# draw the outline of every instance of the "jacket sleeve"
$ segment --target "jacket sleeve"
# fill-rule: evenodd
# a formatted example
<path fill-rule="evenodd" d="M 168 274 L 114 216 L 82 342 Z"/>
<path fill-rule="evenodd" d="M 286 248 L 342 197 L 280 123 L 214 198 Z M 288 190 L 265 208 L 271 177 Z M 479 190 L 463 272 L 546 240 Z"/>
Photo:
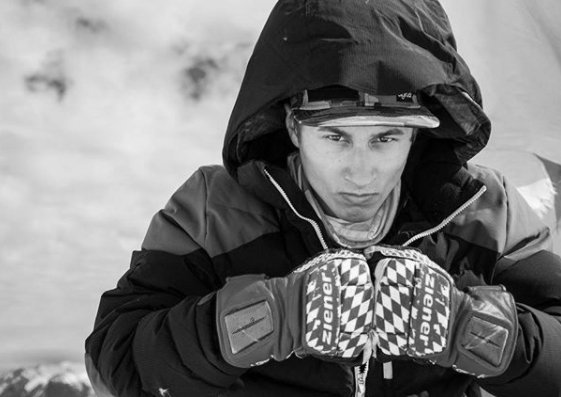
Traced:
<path fill-rule="evenodd" d="M 217 395 L 219 391 L 235 386 L 244 370 L 230 366 L 221 358 L 215 326 L 215 312 L 214 291 L 220 288 L 221 283 L 213 270 L 213 264 L 208 254 L 178 221 L 178 213 L 189 211 L 196 215 L 198 206 L 204 207 L 204 185 L 199 184 L 203 178 L 199 175 L 182 187 L 194 195 L 189 203 L 180 203 L 176 193 L 167 206 L 154 217 L 143 245 L 143 250 L 134 252 L 130 268 L 119 281 L 116 288 L 102 294 L 93 332 L 86 341 L 86 364 L 90 378 L 98 396 L 142 396 Z M 202 213 L 199 218 L 190 218 L 190 231 L 204 233 L 204 225 L 199 224 L 204 218 L 204 208 L 200 208 Z"/>
<path fill-rule="evenodd" d="M 495 268 L 492 284 L 502 284 L 512 293 L 517 304 L 519 326 L 515 355 L 507 371 L 498 377 L 480 380 L 480 385 L 496 396 L 561 396 L 561 259 L 551 252 L 551 240 L 549 230 L 538 222 L 537 217 L 513 186 L 504 181 L 507 201 L 505 249 Z"/>

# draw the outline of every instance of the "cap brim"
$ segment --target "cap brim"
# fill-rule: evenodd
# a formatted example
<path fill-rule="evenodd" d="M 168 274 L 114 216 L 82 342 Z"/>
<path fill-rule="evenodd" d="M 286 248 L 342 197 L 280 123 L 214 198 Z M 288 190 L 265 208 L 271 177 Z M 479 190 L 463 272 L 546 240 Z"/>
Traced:
<path fill-rule="evenodd" d="M 438 127 L 440 123 L 438 119 L 424 107 L 411 108 L 378 106 L 379 107 L 340 107 L 321 110 L 308 110 L 294 109 L 294 117 L 301 124 L 320 127 L 327 126 L 390 126 L 420 128 L 434 128 Z"/>

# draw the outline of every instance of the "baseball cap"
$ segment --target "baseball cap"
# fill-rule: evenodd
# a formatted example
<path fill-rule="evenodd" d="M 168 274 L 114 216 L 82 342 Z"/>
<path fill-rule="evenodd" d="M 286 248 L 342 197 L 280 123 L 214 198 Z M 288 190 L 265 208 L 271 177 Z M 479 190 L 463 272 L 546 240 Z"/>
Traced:
<path fill-rule="evenodd" d="M 341 86 L 330 86 L 312 90 L 305 90 L 291 98 L 290 106 L 293 111 L 295 119 L 301 124 L 313 126 L 391 126 L 423 128 L 435 128 L 439 126 L 439 119 L 430 112 L 427 108 L 422 106 L 418 103 L 416 94 L 409 92 L 392 95 L 374 95 Z"/>

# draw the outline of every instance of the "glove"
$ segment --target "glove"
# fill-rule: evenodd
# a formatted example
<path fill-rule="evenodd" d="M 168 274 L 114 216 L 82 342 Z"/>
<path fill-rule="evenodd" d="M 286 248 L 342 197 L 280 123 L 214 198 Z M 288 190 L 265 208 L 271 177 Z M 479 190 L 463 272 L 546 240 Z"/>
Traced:
<path fill-rule="evenodd" d="M 278 361 L 284 360 L 294 353 L 299 357 L 310 355 L 329 360 L 357 363 L 372 331 L 373 313 L 373 286 L 368 265 L 364 256 L 347 250 L 327 251 L 312 258 L 286 277 L 268 279 L 262 275 L 246 275 L 229 278 L 223 288 L 217 292 L 216 305 L 216 321 L 221 353 L 227 363 L 244 368 L 262 364 L 272 358 Z"/>
<path fill-rule="evenodd" d="M 377 338 L 378 358 L 393 358 L 406 356 L 415 359 L 427 360 L 435 364 L 479 377 L 498 376 L 506 370 L 514 353 L 518 325 L 514 298 L 500 286 L 485 286 L 468 288 L 465 292 L 459 291 L 448 273 L 417 250 L 393 247 L 374 246 L 368 249 L 366 255 L 371 256 L 370 263 L 375 263 L 375 330 Z"/>

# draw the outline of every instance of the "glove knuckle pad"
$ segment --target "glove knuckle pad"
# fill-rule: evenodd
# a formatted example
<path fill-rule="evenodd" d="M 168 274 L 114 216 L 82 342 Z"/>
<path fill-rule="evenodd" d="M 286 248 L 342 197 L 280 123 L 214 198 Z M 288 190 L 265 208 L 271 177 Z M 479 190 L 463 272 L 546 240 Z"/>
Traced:
<path fill-rule="evenodd" d="M 306 345 L 311 349 L 320 353 L 338 357 L 349 358 L 357 356 L 367 342 L 367 333 L 371 326 L 373 318 L 373 289 L 367 264 L 363 257 L 355 254 L 335 254 L 326 255 L 309 273 L 306 285 L 306 315 L 305 338 Z"/>
<path fill-rule="evenodd" d="M 450 316 L 450 281 L 439 267 L 428 262 L 429 260 L 415 251 L 400 253 L 400 257 L 385 258 L 379 261 L 376 274 L 376 294 L 375 325 L 379 338 L 379 346 L 384 354 L 396 356 L 407 355 L 420 357 L 440 352 L 445 350 Z"/>
<path fill-rule="evenodd" d="M 439 353 L 445 350 L 447 346 L 448 332 L 450 324 L 450 293 L 451 285 L 448 279 L 440 272 L 428 266 L 423 266 L 419 274 L 414 291 L 414 297 L 411 322 L 411 328 L 417 331 L 410 335 L 410 354 L 421 357 L 427 355 Z"/>
<path fill-rule="evenodd" d="M 381 260 L 378 264 L 375 313 L 375 327 L 378 333 L 380 348 L 384 354 L 393 355 L 402 355 L 406 353 L 407 347 L 407 339 L 410 332 L 411 297 L 416 266 L 415 262 L 405 259 L 387 258 Z"/>

